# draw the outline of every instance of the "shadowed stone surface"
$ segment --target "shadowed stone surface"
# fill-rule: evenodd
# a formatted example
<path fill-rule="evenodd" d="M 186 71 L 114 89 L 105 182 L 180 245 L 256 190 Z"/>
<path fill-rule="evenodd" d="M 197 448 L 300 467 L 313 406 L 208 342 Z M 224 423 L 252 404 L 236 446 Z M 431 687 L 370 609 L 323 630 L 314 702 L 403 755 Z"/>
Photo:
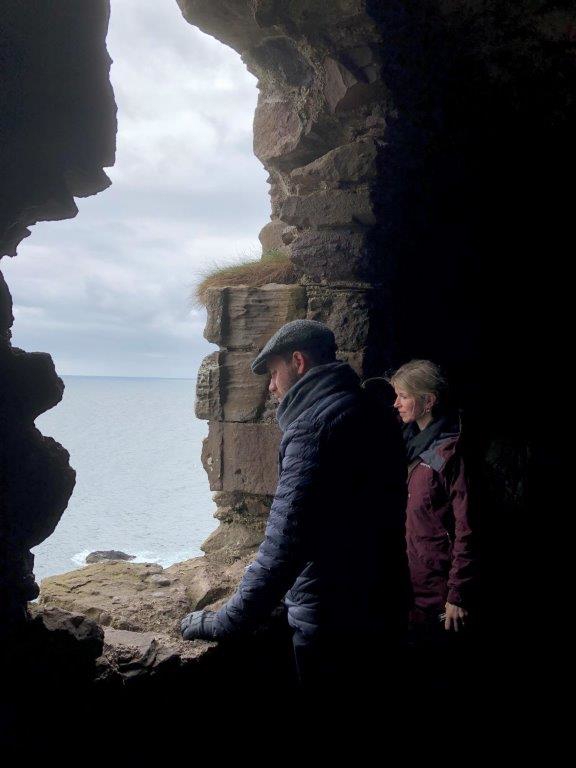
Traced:
<path fill-rule="evenodd" d="M 97 193 L 110 185 L 102 167 L 114 164 L 116 109 L 108 77 L 110 62 L 105 43 L 110 8 L 106 0 L 97 0 L 81 7 L 77 0 L 64 0 L 28 3 L 6 0 L 2 6 L 2 27 L 0 31 L 0 61 L 3 71 L 0 99 L 0 255 L 14 256 L 19 242 L 29 234 L 28 226 L 39 221 L 73 217 L 78 212 L 73 198 Z M 12 318 L 10 295 L 0 272 L 0 635 L 26 618 L 26 603 L 37 595 L 30 549 L 45 540 L 54 530 L 68 502 L 76 478 L 66 450 L 50 438 L 43 437 L 34 425 L 34 419 L 60 401 L 64 387 L 48 354 L 15 349 L 10 345 Z"/>

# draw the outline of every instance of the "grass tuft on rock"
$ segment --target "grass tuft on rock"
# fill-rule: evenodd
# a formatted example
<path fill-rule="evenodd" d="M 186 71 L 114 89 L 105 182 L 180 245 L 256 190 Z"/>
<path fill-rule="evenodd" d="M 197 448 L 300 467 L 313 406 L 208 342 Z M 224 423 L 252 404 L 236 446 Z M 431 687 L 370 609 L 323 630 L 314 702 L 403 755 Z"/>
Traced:
<path fill-rule="evenodd" d="M 194 295 L 195 301 L 202 306 L 206 306 L 207 290 L 214 287 L 223 287 L 244 286 L 257 287 L 271 283 L 288 284 L 293 284 L 297 282 L 297 276 L 288 256 L 278 250 L 272 250 L 263 254 L 260 259 L 243 259 L 235 264 L 223 266 L 216 266 L 206 273 L 195 288 Z"/>

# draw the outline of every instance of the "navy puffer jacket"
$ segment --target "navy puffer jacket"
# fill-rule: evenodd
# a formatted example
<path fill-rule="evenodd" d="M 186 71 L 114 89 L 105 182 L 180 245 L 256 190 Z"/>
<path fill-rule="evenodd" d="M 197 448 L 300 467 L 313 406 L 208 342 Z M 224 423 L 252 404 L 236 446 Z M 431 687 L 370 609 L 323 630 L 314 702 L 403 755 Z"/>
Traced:
<path fill-rule="evenodd" d="M 306 636 L 325 631 L 373 632 L 396 628 L 408 608 L 409 580 L 405 546 L 406 471 L 402 439 L 395 421 L 362 390 L 357 375 L 347 363 L 337 362 L 313 368 L 289 390 L 279 407 L 277 417 L 283 432 L 279 453 L 279 480 L 262 543 L 253 562 L 247 567 L 238 590 L 215 616 L 216 637 L 255 629 L 282 601 L 288 608 L 288 624 Z"/>

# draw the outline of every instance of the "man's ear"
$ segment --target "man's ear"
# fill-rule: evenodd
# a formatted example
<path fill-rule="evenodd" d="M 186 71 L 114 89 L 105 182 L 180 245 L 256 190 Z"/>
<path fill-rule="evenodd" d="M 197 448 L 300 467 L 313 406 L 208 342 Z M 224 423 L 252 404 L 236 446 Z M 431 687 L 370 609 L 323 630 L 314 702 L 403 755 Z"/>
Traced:
<path fill-rule="evenodd" d="M 306 357 L 302 352 L 298 351 L 294 351 L 292 357 L 292 361 L 296 369 L 296 372 L 300 375 L 304 374 L 308 370 L 309 366 L 308 361 Z"/>

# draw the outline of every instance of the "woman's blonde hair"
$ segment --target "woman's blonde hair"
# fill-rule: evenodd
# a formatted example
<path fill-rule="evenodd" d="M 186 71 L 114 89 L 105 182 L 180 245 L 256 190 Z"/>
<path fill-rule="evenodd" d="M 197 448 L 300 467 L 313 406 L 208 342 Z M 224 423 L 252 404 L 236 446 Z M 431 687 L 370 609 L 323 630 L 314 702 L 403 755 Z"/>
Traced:
<path fill-rule="evenodd" d="M 414 359 L 403 365 L 386 378 L 395 389 L 403 389 L 409 395 L 419 399 L 427 395 L 432 394 L 436 396 L 435 410 L 444 401 L 448 388 L 448 384 L 445 375 L 440 366 L 429 360 L 419 359 Z"/>

